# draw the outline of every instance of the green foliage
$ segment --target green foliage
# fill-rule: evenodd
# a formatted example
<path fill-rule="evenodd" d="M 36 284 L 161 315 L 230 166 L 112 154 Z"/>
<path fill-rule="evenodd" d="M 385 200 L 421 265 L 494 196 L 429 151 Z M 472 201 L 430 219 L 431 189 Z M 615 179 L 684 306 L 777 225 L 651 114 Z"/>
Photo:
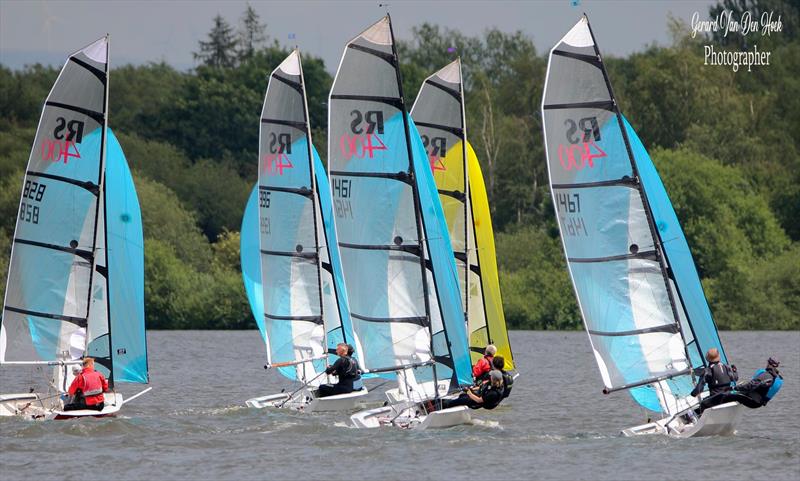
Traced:
<path fill-rule="evenodd" d="M 797 270 L 800 265 L 800 247 L 796 243 L 792 248 L 774 257 L 758 260 L 751 264 L 739 265 L 708 282 L 708 293 L 718 326 L 723 329 L 745 329 L 800 330 L 800 277 Z"/>
<path fill-rule="evenodd" d="M 204 65 L 216 68 L 233 67 L 236 61 L 236 49 L 238 41 L 234 30 L 222 16 L 218 14 L 213 19 L 214 25 L 208 34 L 206 41 L 200 41 L 199 47 L 199 51 L 194 53 L 195 59 L 201 61 Z"/>
<path fill-rule="evenodd" d="M 496 235 L 499 268 L 502 272 L 501 285 L 505 315 L 508 326 L 513 329 L 576 329 L 581 327 L 580 315 L 575 299 L 571 282 L 567 272 L 560 240 L 551 236 L 544 229 L 527 226 L 505 233 L 500 233 Z"/>
<path fill-rule="evenodd" d="M 766 202 L 750 185 L 740 169 L 732 166 L 725 166 L 717 161 L 687 150 L 657 150 L 651 152 L 682 225 L 689 244 L 692 248 L 698 268 L 702 277 L 714 277 L 737 266 L 750 264 L 753 259 L 774 256 L 788 247 L 789 241 Z"/>

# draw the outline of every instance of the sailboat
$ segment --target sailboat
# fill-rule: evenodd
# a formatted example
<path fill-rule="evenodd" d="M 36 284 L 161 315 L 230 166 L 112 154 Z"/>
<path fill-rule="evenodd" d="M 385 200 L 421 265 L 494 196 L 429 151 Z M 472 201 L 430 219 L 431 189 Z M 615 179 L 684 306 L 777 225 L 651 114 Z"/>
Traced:
<path fill-rule="evenodd" d="M 423 83 L 411 112 L 428 155 L 429 164 L 437 187 L 452 244 L 458 275 L 464 313 L 467 320 L 467 333 L 472 364 L 476 363 L 483 355 L 487 344 L 495 344 L 498 354 L 504 357 L 506 370 L 512 372 L 515 368 L 501 301 L 493 232 L 486 190 L 477 156 L 467 140 L 464 107 L 464 93 L 460 59 L 457 59 L 427 78 Z M 388 398 L 394 401 L 402 399 L 402 393 L 397 389 L 386 390 Z M 423 386 L 431 393 L 431 386 Z"/>
<path fill-rule="evenodd" d="M 0 364 L 14 366 L 51 367 L 48 392 L 0 395 L 0 415 L 16 415 L 31 418 L 57 419 L 87 416 L 101 417 L 116 414 L 125 403 L 152 389 L 148 388 L 125 400 L 119 392 L 106 393 L 104 410 L 63 411 L 63 398 L 73 378 L 71 366 L 80 364 L 83 357 L 94 357 L 96 368 L 107 377 L 112 391 L 117 382 L 144 383 L 149 382 L 144 315 L 144 268 L 141 212 L 131 174 L 119 142 L 108 127 L 108 64 L 109 40 L 108 35 L 69 56 L 45 102 L 24 179 L 18 218 L 14 235 L 0 327 Z"/>
<path fill-rule="evenodd" d="M 551 51 L 542 103 L 542 115 L 551 191 L 569 270 L 586 330 L 604 383 L 604 394 L 625 389 L 640 406 L 661 416 L 661 420 L 623 430 L 626 435 L 658 433 L 676 437 L 733 434 L 742 410 L 738 403 L 728 403 L 709 409 L 696 421 L 683 415 L 699 403 L 691 394 L 695 371 L 705 365 L 705 351 L 718 348 L 723 363 L 727 361 L 688 245 L 670 200 L 650 157 L 628 121 L 622 116 L 587 17 L 582 17 Z"/>
<path fill-rule="evenodd" d="M 334 379 L 323 372 L 338 343 L 348 343 L 354 346 L 356 359 L 361 347 L 353 334 L 337 245 L 330 191 L 324 168 L 311 140 L 305 87 L 300 52 L 296 49 L 271 73 L 261 115 L 258 193 L 258 207 L 248 208 L 244 218 L 253 223 L 242 227 L 243 276 L 254 311 L 265 344 L 268 369 L 277 369 L 283 376 L 302 383 L 297 390 L 250 399 L 245 403 L 250 407 L 284 407 L 306 411 L 332 411 L 353 409 L 368 392 L 364 387 L 350 393 L 324 397 L 317 397 L 317 386 Z M 255 270 L 252 265 L 258 266 L 260 289 L 255 289 Z M 257 251 L 253 252 L 252 233 L 258 233 Z M 245 259 L 246 255 L 258 262 Z M 260 297 L 260 303 L 251 297 Z"/>
<path fill-rule="evenodd" d="M 368 372 L 396 379 L 407 401 L 354 414 L 350 419 L 356 427 L 377 427 L 382 425 L 430 427 L 468 421 L 470 413 L 460 407 L 428 414 L 422 401 L 439 396 L 439 390 L 428 394 L 421 388 L 426 383 L 448 390 L 472 383 L 464 321 L 453 254 L 439 199 L 420 137 L 406 110 L 391 22 L 388 15 L 352 39 L 346 46 L 329 97 L 328 165 L 334 201 L 338 238 L 354 329 L 364 347 L 362 362 Z"/>

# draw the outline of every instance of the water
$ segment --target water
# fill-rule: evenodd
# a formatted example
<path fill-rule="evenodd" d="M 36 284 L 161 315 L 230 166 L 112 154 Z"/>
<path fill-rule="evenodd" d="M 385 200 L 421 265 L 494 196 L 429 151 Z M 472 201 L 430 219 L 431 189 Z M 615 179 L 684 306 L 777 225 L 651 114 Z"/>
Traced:
<path fill-rule="evenodd" d="M 345 414 L 308 415 L 242 408 L 245 399 L 278 391 L 291 384 L 262 369 L 263 349 L 256 331 L 246 332 L 149 332 L 150 366 L 154 390 L 125 406 L 122 418 L 34 422 L 0 418 L 0 470 L 3 479 L 152 479 L 455 479 L 468 477 L 499 479 L 656 479 L 700 477 L 704 479 L 800 479 L 800 332 L 747 332 L 721 333 L 729 354 L 744 376 L 762 366 L 768 354 L 780 358 L 786 383 L 780 394 L 767 408 L 745 411 L 737 436 L 676 440 L 661 436 L 625 438 L 618 435 L 618 429 L 645 422 L 644 413 L 624 392 L 605 396 L 585 333 L 513 332 L 511 340 L 522 375 L 515 384 L 512 396 L 493 412 L 475 411 L 476 425 L 417 432 L 391 429 L 358 430 L 347 427 Z M 29 373 L 24 369 L 2 368 L 2 392 L 14 392 L 29 385 Z M 140 386 L 126 385 L 119 390 L 129 396 Z"/>

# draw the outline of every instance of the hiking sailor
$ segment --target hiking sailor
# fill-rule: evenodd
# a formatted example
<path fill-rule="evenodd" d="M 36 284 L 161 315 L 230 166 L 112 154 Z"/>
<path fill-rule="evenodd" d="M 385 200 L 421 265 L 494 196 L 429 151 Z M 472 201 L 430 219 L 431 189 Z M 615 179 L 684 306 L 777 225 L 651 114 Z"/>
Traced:
<path fill-rule="evenodd" d="M 504 370 L 505 361 L 503 356 L 497 355 L 492 359 L 493 369 L 500 371 L 503 377 L 503 384 L 504 388 L 503 395 L 503 399 L 507 398 L 510 394 L 514 381 L 513 377 L 509 373 Z"/>
<path fill-rule="evenodd" d="M 767 360 L 767 368 L 757 370 L 752 379 L 746 382 L 739 384 L 734 387 L 732 392 L 719 394 L 708 398 L 701 403 L 699 408 L 694 412 L 698 415 L 702 414 L 703 410 L 718 405 L 730 402 L 737 402 L 749 408 L 754 409 L 764 406 L 775 396 L 782 386 L 783 380 L 778 369 L 780 364 L 778 360 L 771 357 Z"/>
<path fill-rule="evenodd" d="M 491 370 L 489 376 L 489 380 L 483 383 L 478 387 L 474 387 L 466 388 L 464 393 L 455 399 L 441 399 L 441 409 L 445 409 L 458 406 L 467 406 L 473 409 L 493 409 L 498 406 L 504 397 L 504 387 L 503 376 L 501 372 L 497 370 Z M 429 402 L 428 407 L 430 410 L 434 403 Z"/>
<path fill-rule="evenodd" d="M 353 347 L 345 343 L 339 343 L 336 349 L 336 353 L 340 356 L 335 363 L 326 368 L 325 373 L 329 375 L 336 375 L 339 381 L 335 384 L 320 384 L 317 396 L 320 398 L 340 394 L 346 394 L 363 388 L 361 381 L 360 371 L 357 363 L 351 356 L 353 352 Z"/>
<path fill-rule="evenodd" d="M 708 385 L 709 391 L 709 397 L 719 394 L 730 392 L 738 379 L 738 374 L 735 366 L 730 367 L 720 361 L 720 355 L 718 349 L 712 348 L 707 351 L 706 357 L 708 364 L 700 376 L 697 384 L 690 394 L 693 396 L 697 396 L 702 392 L 705 385 Z"/>

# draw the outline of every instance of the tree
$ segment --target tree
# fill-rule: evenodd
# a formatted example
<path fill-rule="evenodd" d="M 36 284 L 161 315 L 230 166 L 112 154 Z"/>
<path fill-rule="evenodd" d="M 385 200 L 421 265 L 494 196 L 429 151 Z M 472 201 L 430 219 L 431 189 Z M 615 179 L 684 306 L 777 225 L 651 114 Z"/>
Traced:
<path fill-rule="evenodd" d="M 248 3 L 241 20 L 241 25 L 239 33 L 239 58 L 248 60 L 252 58 L 257 48 L 264 43 L 266 39 L 265 32 L 266 25 L 260 23 L 260 18 L 253 7 Z"/>
<path fill-rule="evenodd" d="M 195 59 L 200 61 L 205 65 L 218 68 L 230 68 L 235 66 L 236 60 L 236 48 L 238 41 L 235 35 L 234 30 L 222 16 L 218 14 L 213 20 L 214 25 L 208 35 L 208 41 L 199 41 L 199 51 L 193 54 Z"/>

